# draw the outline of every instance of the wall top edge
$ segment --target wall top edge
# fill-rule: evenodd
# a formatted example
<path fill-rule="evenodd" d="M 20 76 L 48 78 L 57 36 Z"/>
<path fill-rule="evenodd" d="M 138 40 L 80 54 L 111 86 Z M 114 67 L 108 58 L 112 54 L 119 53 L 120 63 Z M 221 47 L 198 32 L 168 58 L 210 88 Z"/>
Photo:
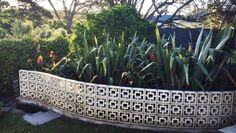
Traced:
<path fill-rule="evenodd" d="M 192 93 L 190 92 L 195 93 L 216 93 L 214 92 L 219 93 L 219 92 L 222 93 L 226 93 L 233 92 L 231 93 L 235 92 L 236 94 L 236 90 L 232 90 L 228 91 L 224 90 L 225 91 L 202 91 L 186 90 L 176 90 L 164 89 L 160 89 L 146 88 L 134 87 L 118 86 L 112 85 L 100 84 L 92 83 L 81 81 L 79 81 L 71 79 L 64 78 L 59 76 L 48 73 L 37 71 L 29 70 L 25 70 L 21 69 L 20 71 L 19 69 L 19 73 L 27 72 L 25 73 L 27 73 L 31 72 L 37 74 L 41 74 L 49 76 L 53 78 L 56 78 L 62 80 L 76 83 L 80 83 L 93 86 L 99 86 L 115 88 L 132 89 L 139 90 L 154 91 L 158 91 L 175 92 L 183 92 Z"/>

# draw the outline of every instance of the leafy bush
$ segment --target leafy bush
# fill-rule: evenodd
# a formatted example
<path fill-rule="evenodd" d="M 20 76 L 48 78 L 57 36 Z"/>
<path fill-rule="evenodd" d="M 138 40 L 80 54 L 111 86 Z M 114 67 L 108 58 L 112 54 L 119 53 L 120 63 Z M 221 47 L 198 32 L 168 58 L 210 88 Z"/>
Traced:
<path fill-rule="evenodd" d="M 13 80 L 18 79 L 18 70 L 21 69 L 31 69 L 27 62 L 30 58 L 31 59 L 33 64 L 36 64 L 37 59 L 36 50 L 36 46 L 33 42 L 33 39 L 29 38 L 24 38 L 26 39 L 14 39 L 8 40 L 6 39 L 0 40 L 0 89 L 0 93 L 3 92 L 10 92 L 11 84 Z M 61 37 L 47 40 L 40 40 L 42 54 L 45 55 L 44 60 L 46 61 L 50 61 L 49 53 L 51 50 L 55 51 L 56 55 L 56 60 L 58 60 L 63 57 L 68 53 L 69 49 L 68 50 L 69 43 L 66 38 Z"/>
<path fill-rule="evenodd" d="M 20 20 L 15 20 L 15 21 L 12 25 L 12 32 L 14 37 L 22 38 L 22 36 L 26 36 L 30 35 L 33 28 L 33 23 L 30 21 L 23 22 Z"/>
<path fill-rule="evenodd" d="M 0 28 L 0 39 L 5 37 L 9 34 L 7 30 L 5 29 Z"/>
<path fill-rule="evenodd" d="M 153 34 L 155 38 L 155 31 L 154 33 L 155 25 L 151 24 L 144 19 L 142 19 L 140 14 L 133 8 L 125 5 L 118 5 L 111 8 L 104 10 L 100 13 L 96 14 L 91 14 L 87 15 L 87 19 L 85 22 L 81 22 L 77 23 L 76 29 L 74 32 L 74 36 L 73 43 L 81 46 L 84 41 L 83 35 L 86 30 L 86 33 L 90 38 L 87 39 L 89 45 L 93 45 L 94 43 L 94 36 L 96 36 L 99 43 L 103 43 L 106 39 L 106 34 L 110 34 L 111 37 L 114 37 L 120 41 L 121 41 L 121 36 L 123 31 L 125 34 L 125 41 L 129 42 L 132 38 L 135 32 L 137 32 L 137 35 L 141 38 L 147 37 L 148 39 L 153 37 Z"/>
<path fill-rule="evenodd" d="M 114 85 L 131 86 L 140 87 L 173 89 L 200 90 L 213 90 L 213 88 L 220 89 L 218 88 L 225 89 L 230 86 L 231 88 L 236 87 L 235 84 L 227 85 L 221 83 L 235 83 L 235 82 L 230 73 L 230 66 L 229 61 L 231 57 L 230 43 L 230 38 L 232 38 L 232 28 L 227 27 L 219 33 L 215 40 L 212 40 L 212 32 L 205 38 L 203 38 L 203 30 L 200 34 L 196 43 L 194 51 L 190 45 L 189 49 L 180 47 L 176 47 L 174 36 L 170 37 L 170 40 L 161 39 L 158 28 L 156 31 L 157 44 L 153 44 L 146 41 L 139 42 L 137 37 L 135 35 L 131 42 L 126 45 L 125 46 L 124 33 L 120 42 L 116 43 L 115 39 L 107 38 L 106 42 L 100 44 L 95 40 L 95 45 L 89 45 L 85 34 L 84 37 L 83 50 L 73 52 L 67 59 L 66 63 L 59 69 L 59 73 L 63 76 L 83 81 Z"/>
<path fill-rule="evenodd" d="M 64 23 L 62 20 L 48 20 L 47 24 L 49 29 L 58 29 L 62 28 L 65 29 L 66 27 L 65 21 Z"/>
<path fill-rule="evenodd" d="M 36 34 L 37 37 L 37 34 L 40 38 L 45 39 L 51 39 L 57 37 L 67 37 L 68 35 L 65 29 L 61 28 L 55 29 L 51 29 L 46 25 L 43 27 L 39 28 L 35 28 L 32 32 L 32 36 L 33 38 Z"/>
<path fill-rule="evenodd" d="M 52 38 L 60 36 L 66 37 L 67 35 L 67 31 L 66 33 L 65 27 L 66 27 L 63 21 L 59 20 L 48 20 L 45 24 L 40 27 L 35 28 L 32 32 L 32 34 L 33 36 L 38 35 L 41 37 L 39 38 Z"/>

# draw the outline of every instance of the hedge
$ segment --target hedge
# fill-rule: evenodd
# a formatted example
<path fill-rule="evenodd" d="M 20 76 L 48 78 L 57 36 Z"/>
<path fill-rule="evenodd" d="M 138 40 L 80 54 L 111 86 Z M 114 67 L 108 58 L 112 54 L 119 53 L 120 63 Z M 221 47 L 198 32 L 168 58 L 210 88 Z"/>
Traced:
<path fill-rule="evenodd" d="M 18 79 L 18 70 L 23 69 L 32 69 L 28 63 L 26 62 L 30 59 L 35 63 L 36 63 L 37 57 L 36 46 L 34 43 L 32 38 L 26 38 L 24 39 L 6 39 L 0 40 L 0 95 L 3 94 L 10 93 L 12 90 L 12 81 Z M 46 55 L 45 60 L 49 60 L 49 53 L 51 50 L 55 51 L 56 55 L 56 59 L 58 60 L 68 54 L 69 50 L 69 41 L 66 39 L 62 37 L 59 37 L 48 40 L 40 40 L 41 48 L 42 55 Z"/>

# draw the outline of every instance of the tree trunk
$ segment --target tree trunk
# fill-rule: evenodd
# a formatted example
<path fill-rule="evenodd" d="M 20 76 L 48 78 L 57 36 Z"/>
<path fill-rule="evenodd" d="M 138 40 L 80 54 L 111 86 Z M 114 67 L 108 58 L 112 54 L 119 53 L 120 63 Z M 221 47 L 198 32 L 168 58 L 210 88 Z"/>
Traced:
<path fill-rule="evenodd" d="M 142 0 L 138 13 L 139 11 L 140 15 L 143 8 L 144 2 L 144 0 Z"/>
<path fill-rule="evenodd" d="M 73 15 L 72 17 L 69 13 L 66 17 L 66 29 L 68 34 L 71 34 L 72 32 L 71 28 L 72 28 L 73 19 Z"/>
<path fill-rule="evenodd" d="M 112 0 L 107 0 L 107 1 L 109 5 L 110 7 L 111 5 L 111 7 L 115 5 L 114 1 Z"/>
<path fill-rule="evenodd" d="M 57 18 L 60 19 L 60 17 L 52 2 L 50 1 L 52 0 L 48 0 L 48 1 L 53 9 L 54 12 Z"/>

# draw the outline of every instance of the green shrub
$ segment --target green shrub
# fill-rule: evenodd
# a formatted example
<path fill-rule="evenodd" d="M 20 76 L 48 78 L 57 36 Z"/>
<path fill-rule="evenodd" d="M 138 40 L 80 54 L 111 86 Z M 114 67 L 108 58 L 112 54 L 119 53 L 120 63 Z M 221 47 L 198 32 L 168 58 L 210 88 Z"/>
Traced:
<path fill-rule="evenodd" d="M 66 27 L 65 21 L 64 23 L 62 20 L 48 20 L 46 23 L 49 29 L 57 29 L 61 28 L 65 29 Z"/>
<path fill-rule="evenodd" d="M 68 35 L 65 29 L 61 28 L 55 29 L 51 29 L 46 26 L 45 27 L 37 28 L 36 28 L 33 30 L 31 36 L 32 34 L 32 37 L 36 35 L 38 35 L 40 38 L 45 39 L 50 39 L 58 37 L 67 37 Z"/>
<path fill-rule="evenodd" d="M 135 9 L 125 5 L 118 5 L 111 8 L 104 10 L 100 13 L 96 14 L 91 14 L 87 15 L 87 19 L 86 21 L 77 23 L 76 30 L 74 31 L 74 35 L 73 44 L 77 44 L 77 45 L 81 46 L 84 41 L 83 35 L 86 30 L 86 35 L 90 37 L 87 40 L 89 45 L 93 45 L 94 43 L 94 36 L 96 36 L 99 43 L 101 43 L 105 42 L 106 38 L 106 34 L 109 34 L 112 38 L 114 37 L 120 41 L 121 39 L 122 32 L 126 33 L 125 34 L 125 39 L 128 43 L 132 38 L 135 32 L 137 32 L 137 34 L 141 39 L 139 40 L 141 40 L 146 37 L 147 37 L 147 39 L 155 37 L 155 31 L 154 33 L 155 25 L 151 24 L 144 19 L 142 19 L 140 14 Z"/>
<path fill-rule="evenodd" d="M 16 21 L 12 24 L 12 28 L 11 29 L 14 37 L 21 38 L 23 37 L 21 36 L 26 36 L 31 35 L 31 32 L 33 28 L 33 23 L 30 21 L 24 21 L 26 22 L 19 20 L 14 20 Z"/>
<path fill-rule="evenodd" d="M 0 95 L 2 91 L 3 92 L 10 92 L 11 86 L 12 88 L 11 84 L 13 80 L 18 79 L 18 70 L 21 69 L 31 69 L 27 62 L 30 58 L 31 59 L 33 64 L 36 64 L 37 59 L 36 50 L 36 46 L 31 38 L 27 38 L 23 39 L 10 39 L 12 40 L 6 39 L 0 40 Z M 58 60 L 67 55 L 69 43 L 66 38 L 60 37 L 52 39 L 48 40 L 40 40 L 42 55 L 45 55 L 44 60 L 46 61 L 50 61 L 49 53 L 51 50 L 55 51 L 56 55 L 56 60 Z"/>

